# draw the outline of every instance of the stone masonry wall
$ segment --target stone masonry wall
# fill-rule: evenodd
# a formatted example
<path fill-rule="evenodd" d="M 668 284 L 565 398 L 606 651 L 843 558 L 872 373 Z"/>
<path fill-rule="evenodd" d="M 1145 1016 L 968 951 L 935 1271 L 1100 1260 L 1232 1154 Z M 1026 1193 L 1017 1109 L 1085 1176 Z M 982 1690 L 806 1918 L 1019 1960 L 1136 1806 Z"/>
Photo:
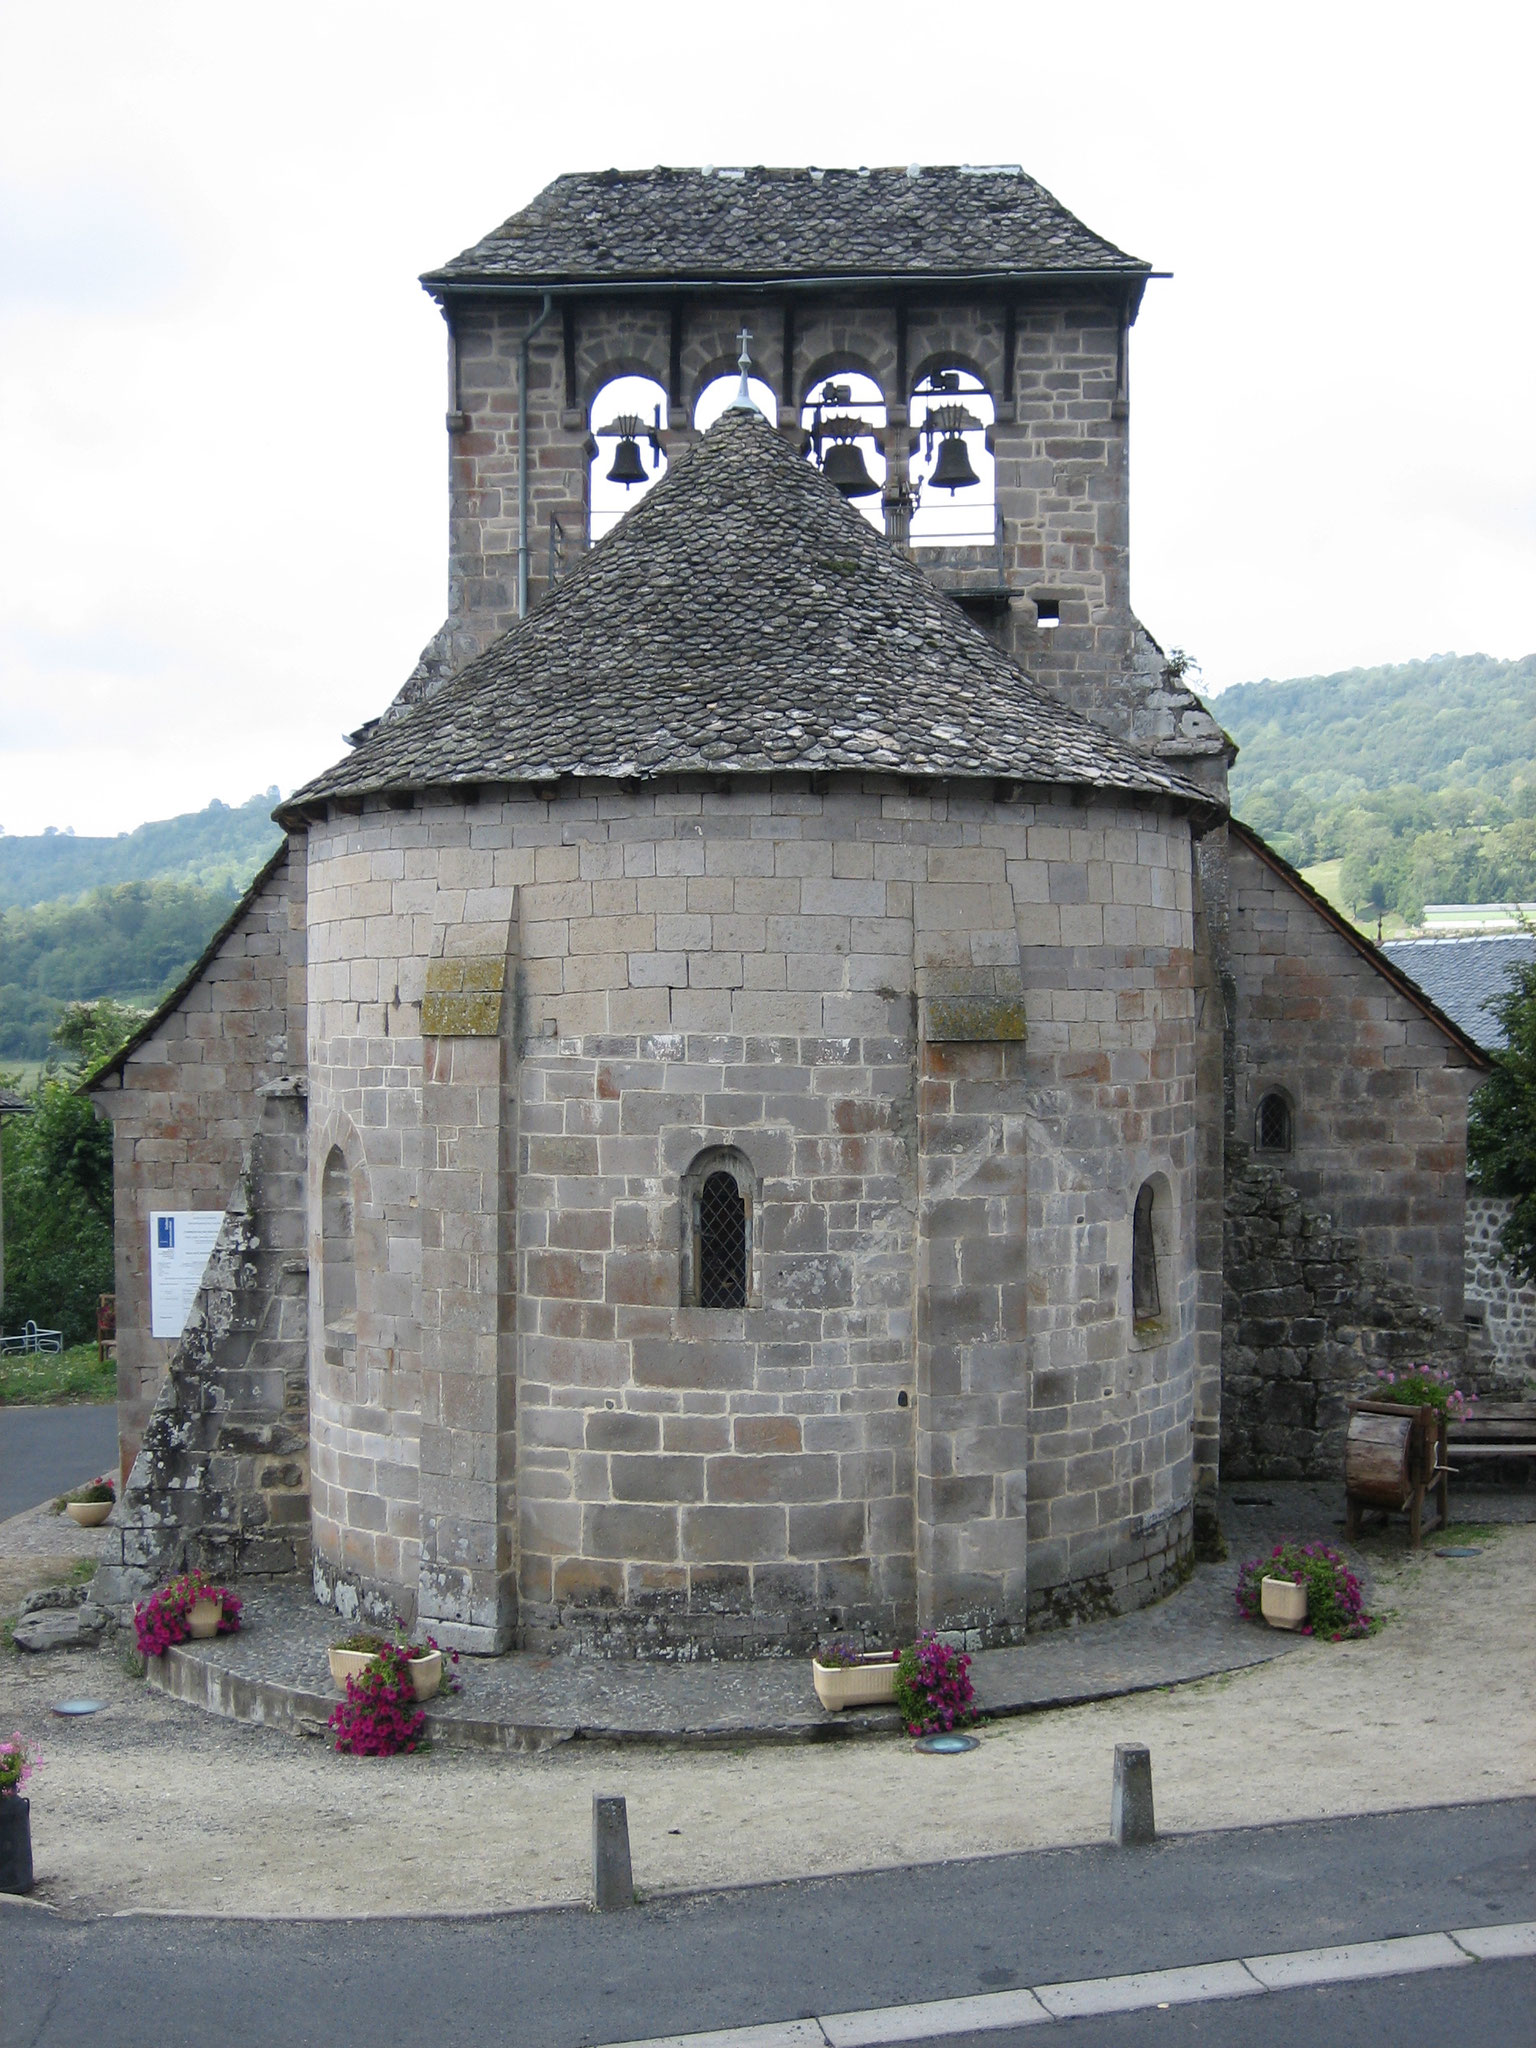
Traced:
<path fill-rule="evenodd" d="M 1373 1369 L 1423 1362 L 1454 1371 L 1462 1387 L 1477 1381 L 1468 1368 L 1466 1332 L 1364 1254 L 1362 1239 L 1306 1203 L 1281 1171 L 1253 1161 L 1245 1147 L 1231 1144 L 1227 1205 L 1221 1466 L 1224 1480 L 1298 1477 L 1341 1479 L 1347 1399 L 1365 1390 Z"/>
<path fill-rule="evenodd" d="M 411 1606 L 425 1581 L 422 1480 L 432 1403 L 423 1365 L 424 1195 L 447 1129 L 486 1131 L 485 1116 L 426 1120 L 422 1012 L 434 947 L 511 963 L 504 1129 L 516 1128 L 516 1265 L 498 1281 L 497 1327 L 516 1327 L 515 1487 L 499 1462 L 509 1432 L 468 1388 L 452 1520 L 485 1528 L 475 1486 L 499 1487 L 516 1546 L 516 1624 L 522 1641 L 653 1656 L 786 1650 L 829 1622 L 881 1629 L 959 1617 L 1001 1639 L 1074 1604 L 1134 1604 L 1170 1583 L 1188 1549 L 1194 1305 L 1194 1014 L 1189 836 L 1182 822 L 1111 806 L 847 777 L 815 789 L 803 778 L 623 788 L 599 785 L 333 818 L 310 828 L 311 1245 L 316 1244 L 321 1161 L 341 1146 L 355 1197 L 356 1348 L 340 1374 L 313 1338 L 316 1583 L 349 1605 Z M 704 1146 L 736 1146 L 756 1178 L 753 1293 L 744 1311 L 681 1307 L 682 1175 Z M 1138 1185 L 1164 1176 L 1167 1322 L 1131 1337 L 1130 1214 Z M 940 1322 L 945 1357 L 917 1343 L 919 1305 L 940 1245 L 958 1293 Z M 460 1176 L 453 1197 L 487 1257 L 490 1153 L 476 1136 L 480 1195 Z M 919 1557 L 918 1467 L 938 1481 L 936 1522 L 963 1533 Z M 495 1557 L 482 1550 L 457 1584 L 493 1626 Z"/>
<path fill-rule="evenodd" d="M 1439 1306 L 1447 1326 L 1460 1327 L 1463 1311 L 1466 1100 L 1481 1073 L 1442 1028 L 1392 985 L 1313 903 L 1234 831 L 1228 841 L 1230 904 L 1228 955 L 1233 986 L 1233 1111 L 1237 1141 L 1251 1142 L 1258 1101 L 1270 1089 L 1283 1092 L 1292 1105 L 1293 1148 L 1289 1155 L 1264 1155 L 1307 1204 L 1326 1210 L 1341 1230 L 1358 1238 L 1362 1254 Z"/>
<path fill-rule="evenodd" d="M 681 310 L 678 380 L 673 388 L 668 309 L 584 299 L 572 308 L 575 378 L 568 384 L 560 314 L 531 341 L 529 383 L 530 595 L 536 602 L 547 576 L 549 521 L 557 517 L 572 550 L 587 544 L 591 458 L 601 390 L 614 375 L 642 374 L 673 390 L 666 444 L 670 455 L 689 445 L 696 401 L 713 378 L 734 371 L 741 325 L 752 330 L 755 368 L 779 395 L 778 425 L 797 437 L 806 392 L 829 373 L 856 370 L 878 383 L 888 408 L 885 450 L 893 482 L 908 477 L 910 391 L 933 369 L 956 365 L 979 375 L 993 400 L 997 545 L 917 548 L 914 555 L 944 588 L 1010 590 L 1013 603 L 996 635 L 1027 671 L 1075 709 L 1120 733 L 1182 757 L 1222 758 L 1220 731 L 1186 688 L 1163 677 L 1164 657 L 1136 624 L 1129 607 L 1126 365 L 1129 336 L 1120 306 L 1107 298 L 1064 299 L 1016 308 L 1012 398 L 1005 397 L 1007 317 L 995 303 L 912 306 L 906 314 L 905 385 L 900 380 L 896 315 L 890 304 L 803 302 L 796 309 L 793 363 L 784 364 L 782 306 L 693 303 Z M 450 420 L 450 614 L 429 667 L 412 680 L 411 695 L 428 690 L 515 622 L 517 583 L 517 384 L 520 341 L 532 314 L 504 303 L 455 307 L 457 409 Z M 1043 595 L 1058 604 L 1060 625 L 1040 629 L 1033 600 Z"/>
<path fill-rule="evenodd" d="M 1536 1287 L 1520 1282 L 1502 1257 L 1498 1236 L 1512 1206 L 1509 1200 L 1468 1193 L 1466 1208 L 1466 1310 L 1469 1326 L 1475 1325 L 1479 1352 L 1504 1382 L 1536 1382 Z"/>
<path fill-rule="evenodd" d="M 109 1522 L 95 1597 L 121 1610 L 154 1585 L 194 1565 L 225 1581 L 294 1574 L 309 1567 L 309 1539 L 304 1129 L 303 1084 L 283 1079 L 261 1089 L 258 1120 L 189 1321 L 173 1353 L 121 1499 Z"/>
<path fill-rule="evenodd" d="M 1129 661 L 1123 340 L 1118 305 L 1083 299 L 1063 305 L 1022 307 L 1017 314 L 1013 402 L 1004 404 L 1004 310 L 981 304 L 912 308 L 907 321 L 907 389 L 898 384 L 896 316 L 890 306 L 806 301 L 797 306 L 794 364 L 785 370 L 782 306 L 690 303 L 682 312 L 680 379 L 670 412 L 669 453 L 689 443 L 697 398 L 715 377 L 734 372 L 741 326 L 752 331 L 755 370 L 780 396 L 780 424 L 797 433 L 805 392 L 829 373 L 858 370 L 881 386 L 892 430 L 906 427 L 910 389 L 933 367 L 959 364 L 981 376 L 996 403 L 997 488 L 1006 579 L 1021 592 L 1048 591 L 1061 603 L 1060 629 L 1037 634 L 1027 597 L 1014 621 L 1042 675 L 1068 679 L 1122 669 Z M 451 444 L 450 627 L 456 666 L 515 621 L 517 574 L 517 379 L 520 340 L 533 312 L 504 303 L 455 308 L 459 429 Z M 531 582 L 535 597 L 546 577 L 548 520 L 555 514 L 570 535 L 586 534 L 589 495 L 588 440 L 601 387 L 617 374 L 644 375 L 671 386 L 668 309 L 587 299 L 574 307 L 576 386 L 567 389 L 562 325 L 558 315 L 532 341 L 529 385 Z M 906 436 L 894 430 L 888 452 L 897 473 L 906 474 Z M 993 549 L 945 551 L 980 566 L 999 562 Z"/>
<path fill-rule="evenodd" d="M 151 1336 L 149 1285 L 149 1217 L 152 1210 L 223 1210 L 242 1170 L 243 1154 L 260 1114 L 259 1090 L 267 1081 L 303 1071 L 304 935 L 303 860 L 280 854 L 192 987 L 143 1043 L 94 1091 L 94 1107 L 113 1122 L 119 1431 L 122 1475 L 131 1469 L 174 1346 Z"/>

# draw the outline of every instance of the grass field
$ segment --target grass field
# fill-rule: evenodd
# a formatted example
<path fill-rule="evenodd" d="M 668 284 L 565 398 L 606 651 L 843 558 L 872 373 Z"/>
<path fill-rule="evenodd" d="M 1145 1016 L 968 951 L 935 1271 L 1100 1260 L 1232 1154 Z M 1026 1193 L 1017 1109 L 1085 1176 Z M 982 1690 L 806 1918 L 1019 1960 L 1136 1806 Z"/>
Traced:
<path fill-rule="evenodd" d="M 1306 882 L 1369 937 L 1376 938 L 1376 919 L 1357 917 L 1343 900 L 1340 888 L 1340 875 L 1343 864 L 1342 859 L 1334 859 L 1300 870 Z M 1412 929 L 1395 910 L 1383 917 L 1381 931 L 1382 940 L 1390 940 L 1409 935 Z"/>
<path fill-rule="evenodd" d="M 116 1399 L 116 1362 L 99 1363 L 95 1340 L 56 1353 L 0 1357 L 0 1405 L 30 1405 L 108 1402 Z"/>

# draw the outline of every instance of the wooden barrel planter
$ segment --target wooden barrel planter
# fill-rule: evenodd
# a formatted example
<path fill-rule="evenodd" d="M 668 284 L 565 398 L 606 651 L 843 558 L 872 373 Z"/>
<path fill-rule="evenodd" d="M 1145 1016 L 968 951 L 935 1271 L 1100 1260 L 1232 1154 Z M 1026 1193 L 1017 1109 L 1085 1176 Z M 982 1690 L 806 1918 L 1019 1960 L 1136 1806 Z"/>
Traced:
<path fill-rule="evenodd" d="M 1408 1513 L 1412 1546 L 1419 1547 L 1422 1540 L 1422 1514 L 1425 1495 L 1434 1489 L 1441 1527 L 1448 1518 L 1445 1418 L 1432 1405 L 1413 1408 L 1387 1402 L 1360 1400 L 1350 1402 L 1345 1448 L 1346 1532 L 1351 1539 L 1359 1534 L 1361 1513 L 1368 1507 L 1386 1513 Z"/>

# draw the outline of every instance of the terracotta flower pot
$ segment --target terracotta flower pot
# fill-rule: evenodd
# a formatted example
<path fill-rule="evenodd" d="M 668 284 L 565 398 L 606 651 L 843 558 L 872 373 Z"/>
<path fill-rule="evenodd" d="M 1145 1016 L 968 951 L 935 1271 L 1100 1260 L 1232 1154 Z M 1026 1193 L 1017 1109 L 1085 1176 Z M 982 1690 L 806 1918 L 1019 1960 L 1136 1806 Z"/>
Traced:
<path fill-rule="evenodd" d="M 827 1666 L 813 1658 L 813 1680 L 816 1693 L 823 1706 L 831 1710 L 853 1706 L 885 1704 L 894 1702 L 897 1662 L 889 1653 L 870 1653 L 861 1658 L 859 1664 L 849 1667 Z"/>
<path fill-rule="evenodd" d="M 1307 1587 L 1289 1580 L 1265 1576 L 1261 1582 L 1261 1611 L 1264 1619 L 1271 1627 L 1293 1630 L 1301 1628 L 1307 1620 Z"/>
<path fill-rule="evenodd" d="M 197 1599 L 191 1606 L 188 1613 L 189 1633 L 194 1640 L 209 1640 L 217 1635 L 223 1612 L 222 1602 L 215 1599 Z"/>
<path fill-rule="evenodd" d="M 96 1527 L 104 1524 L 116 1503 L 110 1501 L 66 1502 L 65 1513 L 80 1527 Z"/>

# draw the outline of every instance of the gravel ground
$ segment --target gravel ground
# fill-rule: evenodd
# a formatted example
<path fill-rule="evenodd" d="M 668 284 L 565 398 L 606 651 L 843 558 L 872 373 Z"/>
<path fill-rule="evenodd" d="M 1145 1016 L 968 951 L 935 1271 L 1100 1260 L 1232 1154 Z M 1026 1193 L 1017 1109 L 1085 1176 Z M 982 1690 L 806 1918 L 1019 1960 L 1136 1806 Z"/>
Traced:
<path fill-rule="evenodd" d="M 1159 1827 L 1182 1831 L 1536 1793 L 1536 1526 L 1507 1523 L 1449 1539 L 1483 1543 L 1483 1555 L 1456 1561 L 1406 1553 L 1400 1534 L 1365 1540 L 1376 1604 L 1394 1617 L 1376 1639 L 1352 1644 L 1307 1643 L 1278 1661 L 1181 1688 L 995 1724 L 970 1756 L 925 1758 L 899 1736 L 835 1745 L 710 1751 L 575 1744 L 535 1755 L 448 1751 L 384 1761 L 343 1758 L 324 1745 L 222 1721 L 151 1691 L 124 1671 L 111 1648 L 0 1661 L 0 1723 L 42 1741 L 47 1761 L 30 1786 L 39 1899 L 79 1914 L 130 1909 L 304 1915 L 505 1909 L 579 1900 L 586 1894 L 592 1792 L 627 1794 L 637 1885 L 646 1892 L 848 1871 L 1102 1839 L 1107 1826 L 1112 1748 L 1118 1740 L 1151 1745 Z M 51 1716 L 51 1703 L 82 1694 L 107 1702 L 102 1714 L 71 1723 Z"/>

